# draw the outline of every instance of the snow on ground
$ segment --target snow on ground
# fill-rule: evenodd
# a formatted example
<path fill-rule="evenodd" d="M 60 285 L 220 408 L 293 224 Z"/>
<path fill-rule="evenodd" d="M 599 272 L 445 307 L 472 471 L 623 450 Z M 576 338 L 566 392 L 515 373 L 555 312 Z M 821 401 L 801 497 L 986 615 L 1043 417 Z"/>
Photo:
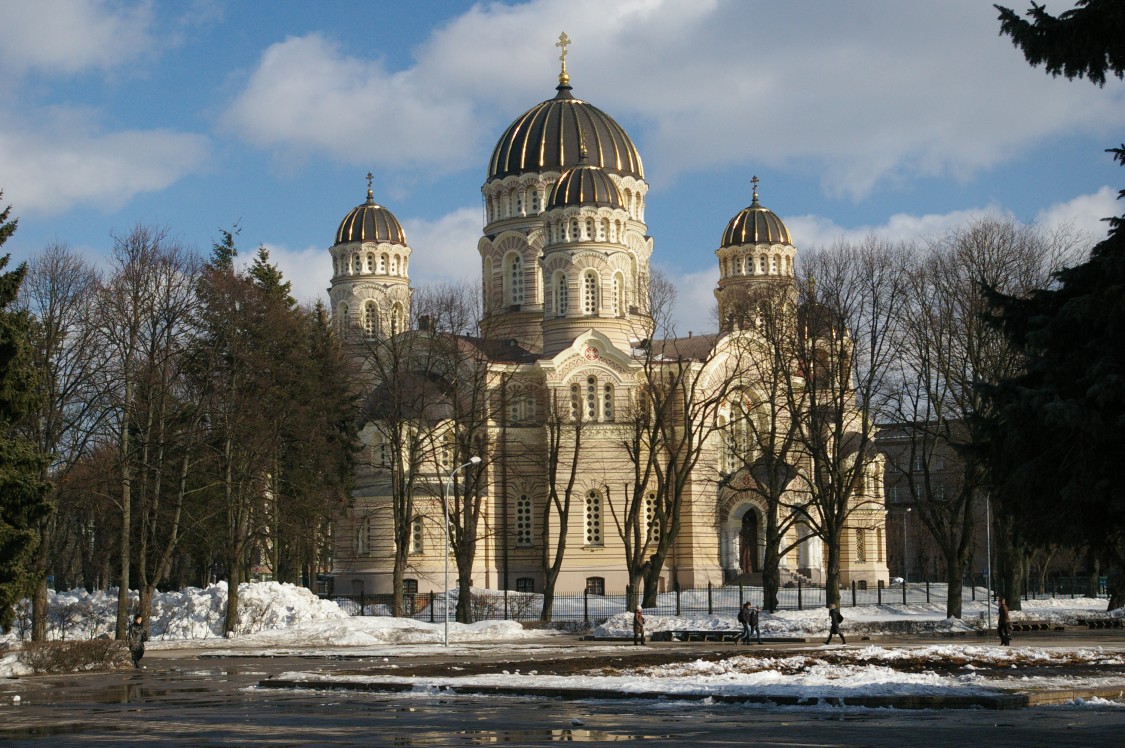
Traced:
<path fill-rule="evenodd" d="M 840 609 L 845 619 L 841 627 L 845 634 L 937 634 L 985 630 L 996 625 L 996 608 L 991 606 L 991 619 L 983 601 L 964 602 L 962 619 L 946 618 L 944 603 L 912 603 L 905 605 L 877 605 L 853 607 L 845 605 Z M 1023 610 L 1011 613 L 1012 621 L 1031 620 L 1073 625 L 1088 617 L 1125 617 L 1125 608 L 1106 613 L 1104 600 L 1089 598 L 1022 600 Z M 759 621 L 763 637 L 798 637 L 818 635 L 827 636 L 829 625 L 827 610 L 820 607 L 802 610 L 785 610 L 771 614 L 763 612 Z M 647 632 L 675 630 L 712 631 L 741 630 L 733 615 L 697 617 L 656 616 L 646 615 Z M 632 613 L 621 613 L 612 616 L 593 631 L 599 637 L 623 637 L 632 635 Z"/>
<path fill-rule="evenodd" d="M 717 662 L 703 660 L 613 672 L 606 670 L 571 676 L 538 675 L 534 672 L 475 676 L 470 679 L 440 678 L 410 679 L 423 689 L 454 683 L 522 685 L 533 688 L 608 688 L 623 692 L 660 692 L 669 696 L 703 694 L 797 694 L 814 698 L 868 695 L 925 695 L 991 693 L 997 689 L 1070 688 L 1124 685 L 1125 645 L 1115 650 L 1063 648 L 1002 648 L 981 643 L 918 647 L 813 647 L 779 656 L 755 656 L 745 649 L 732 649 L 732 655 Z M 350 617 L 333 602 L 320 599 L 304 588 L 272 582 L 240 586 L 241 614 L 238 633 L 230 638 L 222 634 L 227 595 L 226 583 L 155 595 L 151 606 L 150 649 L 205 648 L 215 653 L 267 655 L 332 653 L 346 647 L 352 655 L 381 656 L 464 651 L 499 646 L 524 650 L 550 645 L 559 632 L 526 628 L 513 621 L 489 621 L 468 625 L 449 622 L 450 651 L 443 648 L 444 624 L 386 617 Z M 963 620 L 945 618 L 943 604 L 886 605 L 843 608 L 845 634 L 968 632 L 986 629 L 988 622 L 983 602 L 965 602 Z M 84 639 L 112 635 L 116 611 L 116 591 L 92 593 L 79 591 L 53 593 L 50 603 L 50 636 L 57 639 Z M 1086 617 L 1125 616 L 1125 609 L 1106 613 L 1104 600 L 1090 599 L 1027 600 L 1013 618 L 1073 624 Z M 813 637 L 826 635 L 828 624 L 824 608 L 762 615 L 763 636 Z M 680 618 L 647 615 L 648 632 L 672 629 L 735 630 L 734 616 Z M 18 658 L 19 631 L 0 639 L 0 649 L 14 650 L 0 659 L 0 678 L 27 673 Z M 614 615 L 594 632 L 601 637 L 631 636 L 631 613 Z M 1094 676 L 1055 675 L 1068 663 L 1094 664 Z M 290 673 L 286 677 L 312 679 L 312 674 Z M 1107 668 L 1106 678 L 1097 675 L 1097 666 Z M 911 667 L 895 663 L 910 657 Z"/>

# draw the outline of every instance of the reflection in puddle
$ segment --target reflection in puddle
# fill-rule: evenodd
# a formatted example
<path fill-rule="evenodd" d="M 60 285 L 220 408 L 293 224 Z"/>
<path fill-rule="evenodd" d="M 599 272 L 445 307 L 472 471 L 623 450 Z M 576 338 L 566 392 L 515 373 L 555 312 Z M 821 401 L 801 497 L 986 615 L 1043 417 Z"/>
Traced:
<path fill-rule="evenodd" d="M 616 734 L 597 730 L 579 729 L 542 729 L 538 730 L 483 730 L 461 731 L 454 733 L 431 733 L 413 734 L 409 736 L 395 736 L 389 745 L 398 746 L 448 745 L 453 737 L 457 738 L 457 742 L 472 745 L 503 744 L 523 744 L 543 742 L 622 742 L 639 741 L 647 739 L 668 739 L 672 735 Z"/>

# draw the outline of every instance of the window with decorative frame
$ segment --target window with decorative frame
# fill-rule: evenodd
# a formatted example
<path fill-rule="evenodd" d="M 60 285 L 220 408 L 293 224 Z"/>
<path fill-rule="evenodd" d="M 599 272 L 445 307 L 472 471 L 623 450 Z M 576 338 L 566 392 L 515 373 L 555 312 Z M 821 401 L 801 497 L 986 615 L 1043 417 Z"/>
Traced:
<path fill-rule="evenodd" d="M 424 546 L 423 542 L 424 538 L 423 529 L 424 531 L 423 517 L 419 515 L 414 517 L 411 523 L 411 531 L 410 542 L 408 552 L 413 555 L 424 554 Z"/>
<path fill-rule="evenodd" d="M 603 545 L 602 508 L 602 495 L 596 490 L 590 490 L 585 497 L 585 545 L 590 546 L 599 546 Z"/>
<path fill-rule="evenodd" d="M 528 577 L 521 577 L 516 579 L 516 591 L 520 593 L 535 593 L 535 582 L 534 578 Z"/>
<path fill-rule="evenodd" d="M 658 542 L 660 538 L 660 522 L 658 514 L 658 499 L 655 491 L 650 491 L 645 498 L 644 511 L 645 517 L 646 537 L 649 542 Z"/>
<path fill-rule="evenodd" d="M 555 284 L 557 316 L 565 316 L 569 308 L 569 291 L 567 279 L 564 273 L 558 272 L 555 277 Z"/>
<path fill-rule="evenodd" d="M 529 547 L 533 545 L 532 501 L 528 495 L 520 495 L 516 502 L 516 543 L 517 547 Z"/>
<path fill-rule="evenodd" d="M 588 270 L 583 273 L 583 312 L 587 315 L 592 316 L 598 314 L 598 277 L 596 272 L 592 270 Z"/>
<path fill-rule="evenodd" d="M 524 276 L 522 259 L 519 254 L 513 253 L 506 258 L 507 294 L 507 303 L 511 305 L 522 305 L 525 300 Z"/>
<path fill-rule="evenodd" d="M 856 552 L 855 551 L 856 562 L 861 564 L 867 562 L 866 535 L 866 531 L 862 528 L 857 528 L 855 532 Z"/>
<path fill-rule="evenodd" d="M 605 596 L 605 579 L 602 577 L 588 577 L 586 580 L 585 593 L 591 595 Z"/>
<path fill-rule="evenodd" d="M 369 300 L 364 303 L 362 315 L 362 322 L 364 333 L 366 338 L 371 339 L 375 337 L 377 332 L 377 308 L 374 300 Z"/>
<path fill-rule="evenodd" d="M 356 523 L 354 540 L 355 556 L 369 556 L 371 551 L 372 531 L 372 523 L 370 517 L 362 517 Z"/>

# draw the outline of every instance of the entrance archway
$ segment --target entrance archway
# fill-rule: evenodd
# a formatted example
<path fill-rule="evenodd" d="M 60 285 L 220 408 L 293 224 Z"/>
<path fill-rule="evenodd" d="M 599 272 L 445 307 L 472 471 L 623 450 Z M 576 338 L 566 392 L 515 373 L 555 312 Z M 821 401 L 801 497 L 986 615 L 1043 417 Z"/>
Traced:
<path fill-rule="evenodd" d="M 751 573 L 759 571 L 758 546 L 758 520 L 756 512 L 749 508 L 743 516 L 739 537 L 739 559 L 740 571 L 744 573 Z"/>

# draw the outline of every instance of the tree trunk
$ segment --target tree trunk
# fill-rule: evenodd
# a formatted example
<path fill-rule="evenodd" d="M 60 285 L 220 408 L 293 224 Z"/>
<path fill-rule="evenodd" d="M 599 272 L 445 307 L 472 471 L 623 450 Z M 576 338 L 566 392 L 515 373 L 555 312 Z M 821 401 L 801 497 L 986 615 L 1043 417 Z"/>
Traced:
<path fill-rule="evenodd" d="M 947 617 L 960 619 L 962 615 L 963 601 L 963 567 L 947 561 L 946 568 L 947 596 L 946 613 Z"/>
<path fill-rule="evenodd" d="M 826 599 L 826 605 L 839 605 L 841 600 L 840 587 L 840 535 L 838 531 L 825 539 L 828 555 L 826 573 L 826 587 L 825 591 Z"/>
<path fill-rule="evenodd" d="M 781 559 L 779 551 L 781 539 L 776 516 L 776 507 L 766 513 L 765 543 L 762 572 L 763 598 L 763 606 L 768 612 L 773 613 L 779 608 L 778 591 L 780 587 L 780 563 Z"/>

